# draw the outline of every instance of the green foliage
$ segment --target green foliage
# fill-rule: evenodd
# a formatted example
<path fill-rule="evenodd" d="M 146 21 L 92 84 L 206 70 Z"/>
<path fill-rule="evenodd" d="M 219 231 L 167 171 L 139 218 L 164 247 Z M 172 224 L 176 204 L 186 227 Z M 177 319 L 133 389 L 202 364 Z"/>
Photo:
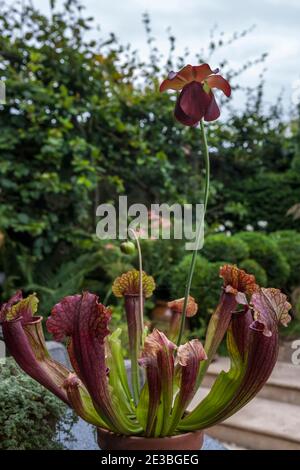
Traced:
<path fill-rule="evenodd" d="M 239 239 L 240 239 L 247 243 L 250 251 L 250 258 L 256 260 L 263 267 L 267 274 L 269 284 L 280 288 L 284 287 L 290 274 L 290 267 L 284 256 L 280 251 L 275 241 L 271 239 L 271 237 L 265 234 L 257 232 L 242 232 L 233 237 Z"/>
<path fill-rule="evenodd" d="M 300 219 L 294 220 L 286 214 L 288 209 L 300 200 L 300 186 L 299 173 L 296 169 L 296 163 L 299 153 L 299 119 L 288 124 L 284 123 L 281 103 L 277 101 L 268 113 L 263 106 L 263 81 L 256 91 L 249 92 L 245 109 L 241 113 L 232 112 L 224 127 L 210 126 L 210 133 L 209 137 L 210 145 L 214 149 L 211 153 L 213 179 L 219 183 L 218 191 L 210 205 L 208 216 L 209 222 L 227 224 L 232 232 L 246 229 L 249 224 L 255 229 L 260 229 L 260 223 L 266 224 L 266 230 L 270 232 L 288 227 L 300 230 Z M 287 130 L 291 132 L 287 138 Z"/>
<path fill-rule="evenodd" d="M 144 19 L 150 52 L 149 59 L 141 61 L 131 48 L 120 45 L 114 36 L 89 41 L 89 30 L 94 27 L 93 20 L 84 17 L 81 4 L 76 0 L 66 0 L 62 8 L 54 7 L 51 16 L 45 16 L 29 2 L 13 8 L 4 2 L 0 14 L 0 45 L 1 79 L 6 82 L 7 104 L 0 106 L 0 269 L 7 276 L 0 292 L 4 301 L 15 289 L 36 290 L 41 298 L 41 312 L 47 315 L 52 305 L 63 296 L 85 288 L 99 293 L 102 299 L 113 301 L 109 296 L 111 281 L 118 275 L 136 265 L 136 256 L 123 256 L 116 243 L 109 248 L 95 239 L 96 218 L 95 210 L 99 203 L 108 202 L 116 203 L 120 194 L 127 194 L 130 202 L 200 203 L 203 199 L 203 160 L 197 129 L 188 129 L 173 121 L 174 94 L 158 94 L 159 82 L 168 69 L 177 70 L 191 59 L 187 57 L 175 57 L 175 38 L 170 36 L 170 54 L 165 64 L 155 46 L 148 15 Z M 222 223 L 235 236 L 209 235 L 202 251 L 204 274 L 196 272 L 195 291 L 205 318 L 215 305 L 214 285 L 219 283 L 217 266 L 222 262 L 233 262 L 251 269 L 262 282 L 289 290 L 299 282 L 298 241 L 300 222 L 287 215 L 288 209 L 300 201 L 299 158 L 299 118 L 287 123 L 283 120 L 280 101 L 269 108 L 263 106 L 263 80 L 256 89 L 247 89 L 245 107 L 237 112 L 234 108 L 227 109 L 226 123 L 221 119 L 208 125 L 208 137 L 211 150 L 211 191 L 206 221 L 213 230 Z M 142 242 L 145 270 L 154 276 L 159 287 L 157 295 L 162 298 L 183 295 L 188 263 L 182 243 L 164 240 Z M 243 36 L 244 32 L 227 39 L 212 37 L 207 50 L 201 50 L 197 56 L 198 62 L 213 61 L 215 51 Z M 261 222 L 266 222 L 268 232 L 284 228 L 295 229 L 290 239 L 276 235 L 273 241 L 263 234 L 248 233 L 237 235 L 250 225 L 259 230 Z M 229 77 L 234 90 L 239 90 L 235 78 L 250 65 L 243 64 L 238 71 L 229 69 L 226 58 L 221 61 L 223 75 Z M 285 248 L 293 243 L 292 238 L 296 240 L 291 251 Z"/>
<path fill-rule="evenodd" d="M 85 290 L 97 293 L 103 300 L 107 294 L 112 281 L 121 273 L 132 268 L 132 257 L 127 257 L 120 252 L 119 245 L 91 239 L 83 245 L 82 252 L 78 248 L 72 253 L 63 253 L 59 250 L 41 261 L 24 250 L 21 254 L 16 255 L 11 244 L 6 243 L 5 248 L 0 252 L 5 272 L 10 272 L 2 287 L 4 299 L 10 297 L 16 289 L 15 284 L 26 293 L 35 291 L 40 299 L 39 310 L 42 315 L 48 316 L 53 305 L 66 295 L 70 295 Z M 77 258 L 73 255 L 78 252 Z"/>
<path fill-rule="evenodd" d="M 210 261 L 225 261 L 237 264 L 238 263 L 249 256 L 249 249 L 247 244 L 241 240 L 228 236 L 224 234 L 214 234 L 206 237 L 202 252 L 203 256 L 207 258 Z"/>
<path fill-rule="evenodd" d="M 289 169 L 281 173 L 269 172 L 264 172 L 255 176 L 255 178 L 240 178 L 232 182 L 226 194 L 225 215 L 233 221 L 234 219 L 235 229 L 242 229 L 248 224 L 252 225 L 255 229 L 259 229 L 259 222 L 267 223 L 267 230 L 270 232 L 287 227 L 300 230 L 299 220 L 294 220 L 286 214 L 290 208 L 300 199 L 300 173 Z M 230 201 L 235 201 L 239 199 L 239 204 L 243 211 L 239 218 L 239 214 L 229 210 L 231 207 Z"/>
<path fill-rule="evenodd" d="M 50 392 L 22 372 L 11 358 L 7 358 L 5 363 L 0 363 L 0 400 L 1 404 L 0 417 L 0 449 L 3 450 L 42 450 L 62 449 L 63 447 L 57 440 L 57 432 L 61 431 L 69 433 L 69 429 L 74 420 L 67 411 L 66 406 Z"/>
<path fill-rule="evenodd" d="M 113 36 L 109 41 L 86 41 L 86 32 L 91 28 L 91 21 L 83 18 L 77 0 L 66 1 L 62 13 L 54 11 L 51 18 L 44 16 L 31 5 L 26 4 L 22 11 L 25 34 L 19 20 L 19 12 L 4 5 L 0 15 L 0 58 L 4 66 L 1 74 L 7 83 L 7 103 L 0 111 L 1 189 L 1 202 L 0 217 L 2 230 L 6 231 L 10 239 L 27 247 L 33 255 L 42 258 L 51 253 L 62 243 L 73 246 L 82 237 L 88 237 L 95 232 L 95 207 L 101 202 L 115 201 L 119 193 L 127 193 L 131 200 L 154 200 L 158 198 L 186 201 L 192 193 L 196 199 L 202 195 L 197 182 L 188 185 L 190 169 L 194 166 L 195 157 L 187 157 L 185 144 L 198 149 L 195 130 L 191 135 L 183 128 L 174 124 L 172 113 L 173 104 L 168 95 L 161 96 L 158 92 L 158 76 L 152 76 L 148 65 L 139 62 L 136 55 L 117 44 Z M 142 91 L 136 83 L 138 70 L 142 70 L 149 84 Z M 181 191 L 174 184 L 176 177 L 182 180 Z M 190 195 L 184 190 L 190 187 Z"/>
<path fill-rule="evenodd" d="M 178 265 L 185 254 L 184 245 L 181 240 L 163 240 L 159 239 L 157 240 L 142 240 L 141 246 L 143 254 L 144 264 L 144 270 L 154 277 L 157 287 L 155 293 L 161 299 L 169 300 L 170 291 L 172 280 L 168 267 Z M 137 263 L 136 259 L 135 263 Z"/>
<path fill-rule="evenodd" d="M 0 58 L 3 64 L 2 77 L 7 83 L 7 103 L 0 112 L 1 188 L 1 226 L 8 231 L 11 238 L 28 246 L 34 254 L 42 257 L 53 250 L 60 242 L 76 243 L 79 237 L 95 232 L 94 212 L 99 202 L 115 200 L 118 194 L 126 192 L 132 200 L 184 202 L 198 202 L 202 197 L 202 169 L 197 131 L 185 128 L 175 123 L 172 112 L 174 104 L 171 95 L 158 93 L 158 83 L 165 69 L 180 67 L 186 58 L 174 58 L 174 38 L 170 38 L 170 56 L 166 64 L 161 63 L 152 38 L 148 37 L 151 53 L 149 62 L 141 62 L 133 51 L 118 44 L 113 35 L 106 40 L 86 41 L 86 31 L 93 27 L 93 20 L 84 18 L 81 6 L 76 0 L 66 1 L 61 12 L 55 9 L 49 19 L 28 3 L 23 7 L 22 15 L 24 26 L 20 24 L 18 8 L 13 10 L 4 4 L 0 16 Z M 285 171 L 290 161 L 291 146 L 286 145 L 285 126 L 280 120 L 280 109 L 273 109 L 269 115 L 262 116 L 260 109 L 262 89 L 249 95 L 246 109 L 239 116 L 230 112 L 228 123 L 216 122 L 209 129 L 212 152 L 213 175 L 210 218 L 215 222 L 226 206 L 234 219 L 236 210 L 245 211 L 245 204 L 240 202 L 241 192 L 237 197 L 235 185 L 253 182 L 254 173 L 274 170 Z M 219 47 L 216 38 L 197 60 L 204 61 Z M 149 19 L 145 18 L 147 32 L 151 37 Z M 239 71 L 227 70 L 227 74 L 236 77 Z M 226 60 L 223 60 L 223 74 L 226 69 Z M 139 86 L 142 78 L 146 86 Z M 226 191 L 218 191 L 222 186 Z"/>
<path fill-rule="evenodd" d="M 295 287 L 300 285 L 300 233 L 294 230 L 283 230 L 272 233 L 272 237 L 276 242 L 280 250 L 286 258 L 290 266 L 290 274 L 288 282 L 291 287 Z"/>

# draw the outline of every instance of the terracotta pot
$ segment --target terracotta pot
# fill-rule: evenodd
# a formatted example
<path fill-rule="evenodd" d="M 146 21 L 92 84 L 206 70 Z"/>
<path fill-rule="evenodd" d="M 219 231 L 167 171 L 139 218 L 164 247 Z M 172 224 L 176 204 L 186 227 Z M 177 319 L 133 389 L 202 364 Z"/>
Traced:
<path fill-rule="evenodd" d="M 98 442 L 100 449 L 105 450 L 181 450 L 201 450 L 203 443 L 203 431 L 197 431 L 169 437 L 157 438 L 152 438 L 133 436 L 118 435 L 102 428 L 97 428 Z"/>
<path fill-rule="evenodd" d="M 151 318 L 152 316 L 153 321 L 159 321 L 168 322 L 169 324 L 170 319 L 172 316 L 172 312 L 170 308 L 168 306 L 166 301 L 157 300 L 154 308 L 151 313 Z"/>

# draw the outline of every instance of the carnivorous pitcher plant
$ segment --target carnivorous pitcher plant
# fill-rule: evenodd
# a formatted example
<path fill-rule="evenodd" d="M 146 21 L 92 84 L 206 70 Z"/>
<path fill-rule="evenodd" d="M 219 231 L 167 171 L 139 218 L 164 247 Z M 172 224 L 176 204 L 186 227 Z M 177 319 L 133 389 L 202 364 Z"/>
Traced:
<path fill-rule="evenodd" d="M 143 271 L 141 254 L 139 248 L 139 269 L 125 272 L 113 282 L 112 291 L 117 298 L 123 298 L 128 327 L 129 349 L 131 364 L 131 381 L 127 376 L 120 337 L 122 330 L 109 331 L 109 323 L 114 311 L 100 302 L 98 296 L 88 292 L 67 296 L 54 306 L 46 324 L 49 331 L 57 341 L 66 341 L 72 369 L 68 369 L 51 358 L 46 348 L 42 325 L 43 317 L 38 315 L 38 299 L 34 293 L 24 299 L 20 291 L 1 306 L 0 317 L 5 341 L 10 352 L 23 370 L 75 410 L 78 415 L 89 423 L 117 434 L 128 436 L 165 437 L 208 428 L 232 415 L 255 397 L 270 375 L 277 360 L 278 346 L 278 328 L 280 324 L 287 325 L 290 319 L 289 312 L 291 307 L 285 295 L 277 289 L 259 287 L 253 276 L 233 265 L 223 265 L 220 270 L 220 276 L 223 281 L 219 302 L 210 318 L 204 345 L 197 338 L 182 344 L 182 337 L 186 317 L 196 315 L 198 307 L 195 299 L 189 295 L 197 254 L 194 250 L 183 298 L 170 301 L 174 319 L 171 337 L 156 329 L 150 332 L 144 327 L 143 312 L 145 299 L 151 296 L 155 288 L 154 279 Z M 196 127 L 199 122 L 206 172 L 204 198 L 204 211 L 207 205 L 209 192 L 209 156 L 203 120 L 212 122 L 220 113 L 212 89 L 221 89 L 227 97 L 231 92 L 229 83 L 206 63 L 196 67 L 188 65 L 177 73 L 171 72 L 161 85 L 160 92 L 169 89 L 180 91 L 175 108 L 175 117 L 183 125 Z M 209 392 L 203 400 L 194 399 L 195 407 L 189 406 L 200 387 L 206 371 L 225 335 L 231 363 L 229 371 L 220 373 Z"/>

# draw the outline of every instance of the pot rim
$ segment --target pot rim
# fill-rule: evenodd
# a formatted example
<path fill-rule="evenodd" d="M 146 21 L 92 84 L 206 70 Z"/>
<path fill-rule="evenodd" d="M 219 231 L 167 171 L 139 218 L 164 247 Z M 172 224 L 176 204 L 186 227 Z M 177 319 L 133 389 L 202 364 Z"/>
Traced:
<path fill-rule="evenodd" d="M 129 439 L 137 441 L 145 440 L 145 439 L 149 441 L 152 440 L 176 440 L 180 439 L 184 436 L 186 437 L 190 436 L 194 436 L 197 434 L 203 434 L 204 430 L 199 430 L 186 432 L 179 434 L 169 436 L 159 437 L 161 436 L 156 437 L 152 436 L 150 437 L 146 436 L 128 435 L 118 434 L 111 431 L 107 429 L 99 427 L 97 427 L 97 432 L 99 431 L 100 432 L 107 435 L 117 436 L 118 438 Z"/>

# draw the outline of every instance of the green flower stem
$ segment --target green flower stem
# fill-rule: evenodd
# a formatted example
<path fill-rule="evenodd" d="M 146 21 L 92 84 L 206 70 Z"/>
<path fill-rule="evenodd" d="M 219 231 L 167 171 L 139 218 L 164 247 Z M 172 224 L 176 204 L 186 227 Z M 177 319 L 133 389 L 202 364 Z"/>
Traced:
<path fill-rule="evenodd" d="M 142 280 L 143 273 L 142 260 L 142 256 L 141 249 L 138 237 L 136 233 L 133 229 L 129 229 L 129 231 L 133 236 L 136 242 L 137 247 L 138 251 L 139 265 L 139 289 L 140 309 L 140 321 L 142 333 L 144 330 L 143 307 L 143 278 Z"/>
<path fill-rule="evenodd" d="M 134 237 L 137 247 L 138 251 L 139 265 L 139 315 L 140 319 L 139 323 L 140 331 L 138 337 L 139 342 L 135 346 L 135 351 L 131 353 L 131 370 L 132 384 L 134 400 L 136 405 L 138 404 L 140 392 L 140 380 L 138 360 L 139 356 L 140 349 L 142 346 L 144 326 L 143 311 L 144 300 L 143 297 L 143 282 L 142 275 L 143 277 L 142 256 L 141 249 L 138 237 L 135 231 L 131 228 L 127 231 Z"/>
<path fill-rule="evenodd" d="M 196 246 L 193 252 L 192 258 L 188 275 L 188 278 L 186 286 L 185 293 L 183 309 L 180 328 L 177 343 L 178 347 L 181 343 L 182 337 L 184 331 L 186 315 L 186 312 L 191 285 L 195 267 L 200 239 L 201 233 L 207 206 L 209 194 L 210 172 L 210 165 L 209 154 L 206 136 L 203 120 L 200 120 L 200 126 L 203 146 L 203 150 L 205 163 L 205 185 L 204 204 L 203 217 L 197 231 L 196 238 Z"/>
<path fill-rule="evenodd" d="M 104 298 L 103 303 L 105 305 L 107 305 L 109 299 L 112 294 L 112 288 L 109 288 Z"/>

